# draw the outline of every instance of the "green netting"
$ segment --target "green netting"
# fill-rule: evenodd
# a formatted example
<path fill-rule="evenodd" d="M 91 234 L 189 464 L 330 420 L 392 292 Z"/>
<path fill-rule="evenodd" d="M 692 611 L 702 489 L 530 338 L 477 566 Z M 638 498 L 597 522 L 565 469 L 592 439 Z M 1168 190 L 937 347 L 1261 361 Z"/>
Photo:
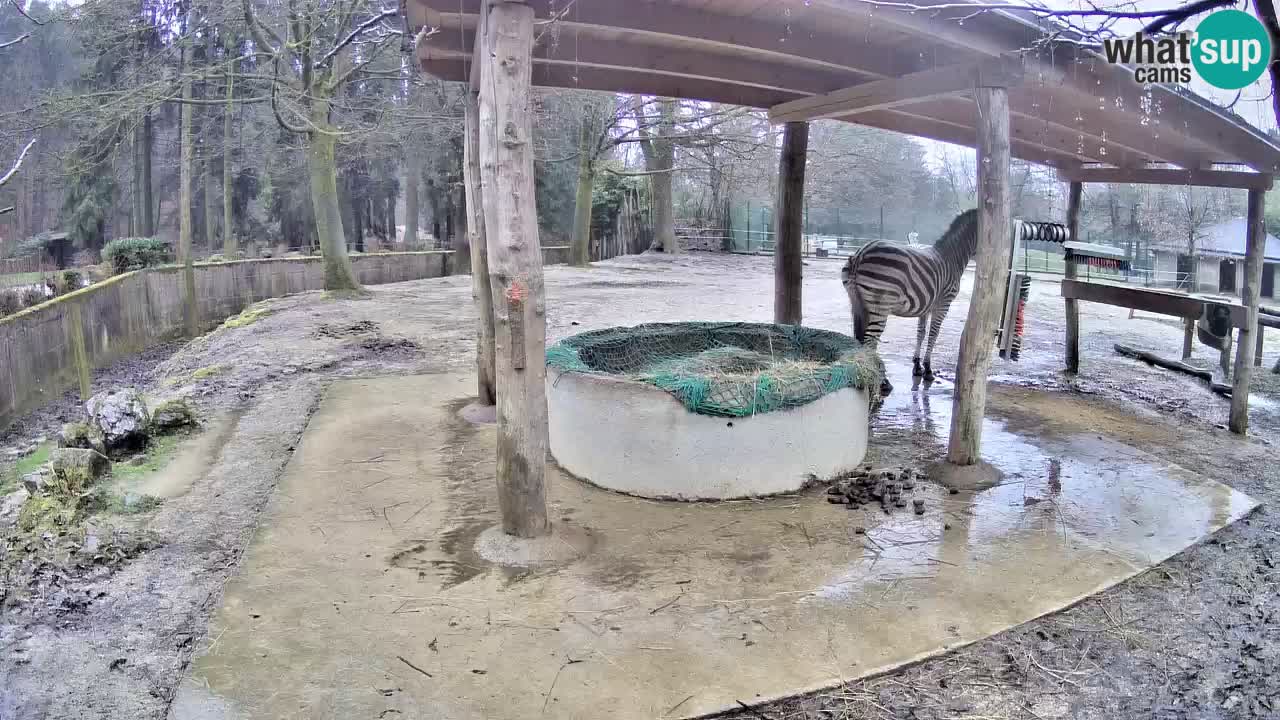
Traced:
<path fill-rule="evenodd" d="M 651 384 L 673 394 L 690 412 L 721 417 L 741 417 L 804 405 L 828 393 L 847 387 L 866 389 L 874 395 L 879 391 L 883 366 L 873 351 L 864 348 L 854 339 L 838 333 L 797 326 L 750 323 L 687 322 L 651 324 L 587 332 L 563 340 L 547 349 L 547 366 L 566 372 L 607 374 Z"/>

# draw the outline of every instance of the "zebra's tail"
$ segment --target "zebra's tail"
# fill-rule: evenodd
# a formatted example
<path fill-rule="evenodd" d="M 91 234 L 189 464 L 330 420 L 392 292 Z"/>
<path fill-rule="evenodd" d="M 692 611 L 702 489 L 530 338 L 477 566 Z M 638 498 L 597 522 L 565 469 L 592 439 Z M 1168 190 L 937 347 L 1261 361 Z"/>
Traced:
<path fill-rule="evenodd" d="M 866 308 L 856 281 L 857 269 L 863 253 L 865 246 L 851 256 L 842 269 L 842 282 L 850 299 L 854 333 L 856 339 L 860 342 L 865 341 L 867 326 L 867 319 Z"/>

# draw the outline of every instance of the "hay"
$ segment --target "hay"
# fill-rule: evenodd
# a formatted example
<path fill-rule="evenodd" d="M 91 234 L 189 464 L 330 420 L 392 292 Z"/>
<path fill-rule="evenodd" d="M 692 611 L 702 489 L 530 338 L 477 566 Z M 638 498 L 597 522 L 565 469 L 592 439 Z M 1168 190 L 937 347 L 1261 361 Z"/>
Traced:
<path fill-rule="evenodd" d="M 584 333 L 561 341 L 547 350 L 547 365 L 563 372 L 608 374 L 651 384 L 673 394 L 690 412 L 721 417 L 741 417 L 804 405 L 824 395 L 850 386 L 878 393 L 882 367 L 874 353 L 861 347 L 854 339 L 837 333 L 794 326 L 743 323 L 673 323 L 651 324 Z"/>

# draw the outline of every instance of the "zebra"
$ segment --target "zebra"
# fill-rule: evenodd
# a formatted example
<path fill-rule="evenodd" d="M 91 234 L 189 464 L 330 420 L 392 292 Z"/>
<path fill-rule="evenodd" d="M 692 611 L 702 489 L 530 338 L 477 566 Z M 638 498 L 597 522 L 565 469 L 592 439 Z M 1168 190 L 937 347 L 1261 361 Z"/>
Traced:
<path fill-rule="evenodd" d="M 944 319 L 958 291 L 964 269 L 977 250 L 977 209 L 970 209 L 957 216 L 942 237 L 931 247 L 916 247 L 897 245 L 881 240 L 866 244 L 850 257 L 841 271 L 842 282 L 850 299 L 854 334 L 857 339 L 873 348 L 877 346 L 889 315 L 919 318 L 912 375 L 932 382 L 931 356 Z M 922 363 L 921 352 L 927 326 L 930 331 Z M 881 390 L 887 394 L 893 387 L 886 378 Z"/>

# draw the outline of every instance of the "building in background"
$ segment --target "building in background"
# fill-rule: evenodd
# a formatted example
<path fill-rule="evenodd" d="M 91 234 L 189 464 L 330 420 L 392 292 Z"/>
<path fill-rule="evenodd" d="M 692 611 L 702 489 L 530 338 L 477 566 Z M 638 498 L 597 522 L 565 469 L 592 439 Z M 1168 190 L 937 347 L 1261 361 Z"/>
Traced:
<path fill-rule="evenodd" d="M 1164 247 L 1154 248 L 1154 284 L 1187 288 L 1193 292 L 1230 295 L 1239 295 L 1243 281 L 1247 220 L 1243 218 L 1236 218 L 1210 226 L 1201 231 L 1194 257 L 1185 251 Z M 1275 298 L 1275 270 L 1280 261 L 1280 239 L 1268 234 L 1266 238 L 1261 288 L 1262 298 Z"/>

